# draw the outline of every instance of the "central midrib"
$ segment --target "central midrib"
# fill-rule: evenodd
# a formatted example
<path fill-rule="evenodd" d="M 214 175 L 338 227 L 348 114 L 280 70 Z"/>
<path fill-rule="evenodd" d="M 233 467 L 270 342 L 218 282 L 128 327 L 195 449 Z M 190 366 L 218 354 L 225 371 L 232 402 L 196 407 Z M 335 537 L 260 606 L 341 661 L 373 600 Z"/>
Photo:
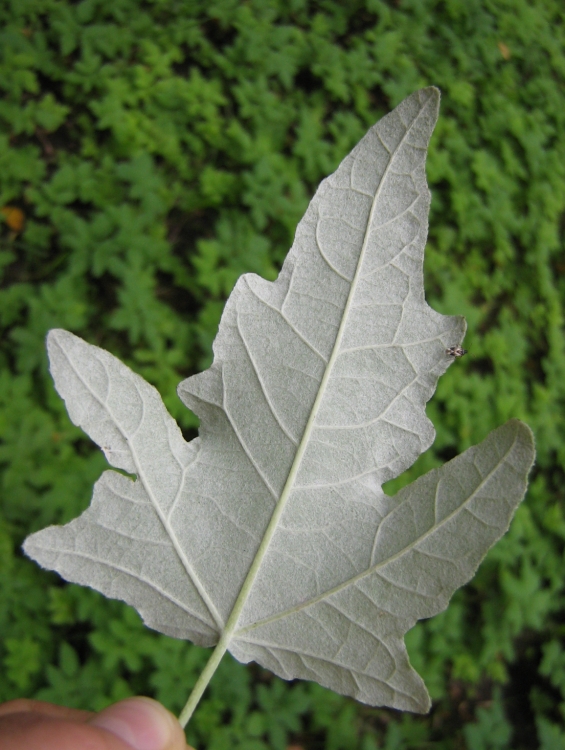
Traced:
<path fill-rule="evenodd" d="M 330 358 L 326 366 L 315 401 L 280 498 L 276 505 L 262 540 L 228 619 L 219 642 L 226 648 L 237 627 L 238 621 L 259 571 L 268 548 L 277 528 L 287 502 L 294 488 L 294 484 L 305 452 L 309 443 L 315 420 L 325 393 L 326 387 L 339 354 L 348 316 L 355 294 L 364 259 L 371 227 L 377 203 L 394 159 L 409 134 L 428 104 L 430 97 L 423 105 L 394 150 L 391 154 L 375 194 L 367 222 L 365 234 L 357 265 Z"/>

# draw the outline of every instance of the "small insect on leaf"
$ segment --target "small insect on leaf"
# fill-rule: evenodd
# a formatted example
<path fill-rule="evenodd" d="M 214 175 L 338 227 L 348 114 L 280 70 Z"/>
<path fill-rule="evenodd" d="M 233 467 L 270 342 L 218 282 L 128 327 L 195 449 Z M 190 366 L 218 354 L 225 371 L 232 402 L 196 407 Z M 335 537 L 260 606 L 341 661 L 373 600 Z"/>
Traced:
<path fill-rule="evenodd" d="M 461 357 L 467 354 L 468 350 L 464 349 L 459 346 L 454 346 L 446 349 L 446 354 L 452 357 L 457 358 Z"/>

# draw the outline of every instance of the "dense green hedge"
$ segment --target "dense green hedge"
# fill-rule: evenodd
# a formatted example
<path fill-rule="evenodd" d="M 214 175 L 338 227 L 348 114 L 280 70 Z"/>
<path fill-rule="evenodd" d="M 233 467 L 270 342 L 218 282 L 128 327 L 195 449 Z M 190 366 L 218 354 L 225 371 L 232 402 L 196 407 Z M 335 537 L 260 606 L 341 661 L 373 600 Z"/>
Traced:
<path fill-rule="evenodd" d="M 27 695 L 94 710 L 133 692 L 151 694 L 178 712 L 207 652 L 144 629 L 135 611 L 86 589 L 67 585 L 22 557 L 19 547 L 25 535 L 46 525 L 68 521 L 89 504 L 92 485 L 105 466 L 104 458 L 69 421 L 47 373 L 44 338 L 49 327 L 64 327 L 116 354 L 156 386 L 188 436 L 197 424 L 175 395 L 177 381 L 207 365 L 222 305 L 239 274 L 251 270 L 273 279 L 292 241 L 293 231 L 320 179 L 333 169 L 370 125 L 418 87 L 436 83 L 444 92 L 440 120 L 432 142 L 427 171 L 433 194 L 426 272 L 427 299 L 438 311 L 467 315 L 469 356 L 448 370 L 427 410 L 439 433 L 435 445 L 407 475 L 389 485 L 389 491 L 478 441 L 512 415 L 526 420 L 537 434 L 538 462 L 528 496 L 509 532 L 443 614 L 416 627 L 407 637 L 412 660 L 430 687 L 436 704 L 429 718 L 367 708 L 308 683 L 287 684 L 252 666 L 242 667 L 227 656 L 191 726 L 189 740 L 210 750 L 284 750 L 288 745 L 333 750 L 424 748 L 565 748 L 565 503 L 565 336 L 565 9 L 559 0 L 85 0 L 1 0 L 0 5 L 0 283 L 0 463 L 2 467 L 0 543 L 0 700 Z"/>

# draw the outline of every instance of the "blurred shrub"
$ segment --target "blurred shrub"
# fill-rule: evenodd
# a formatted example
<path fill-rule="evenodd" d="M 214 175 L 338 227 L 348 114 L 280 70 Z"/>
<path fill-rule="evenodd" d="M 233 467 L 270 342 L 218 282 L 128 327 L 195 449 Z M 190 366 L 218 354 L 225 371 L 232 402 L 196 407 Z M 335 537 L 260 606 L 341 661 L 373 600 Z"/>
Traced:
<path fill-rule="evenodd" d="M 26 534 L 48 524 L 66 522 L 86 507 L 105 460 L 69 421 L 47 373 L 43 336 L 50 327 L 64 327 L 120 356 L 160 390 L 168 407 L 190 437 L 197 423 L 175 396 L 177 382 L 210 363 L 212 341 L 225 299 L 240 273 L 251 270 L 272 280 L 291 243 L 294 229 L 320 179 L 332 170 L 372 123 L 418 87 L 436 83 L 443 91 L 442 113 L 429 154 L 428 174 L 433 196 L 426 273 L 428 300 L 441 312 L 467 315 L 469 356 L 445 375 L 428 410 L 438 430 L 436 444 L 407 475 L 389 484 L 389 492 L 479 440 L 511 415 L 525 419 L 537 433 L 538 463 L 527 499 L 508 533 L 445 613 L 414 628 L 408 639 L 413 663 L 426 679 L 436 701 L 430 718 L 364 707 L 308 683 L 288 685 L 253 666 L 244 667 L 226 658 L 191 726 L 188 737 L 212 750 L 421 748 L 551 748 L 564 746 L 565 690 L 564 514 L 565 286 L 565 16 L 561 0 L 208 0 L 5 0 L 0 5 L 0 453 L 2 497 L 0 535 L 0 701 L 24 695 L 95 709 L 132 693 L 150 693 L 178 712 L 207 653 L 144 629 L 134 611 L 85 589 L 67 585 L 22 557 L 18 547 Z"/>

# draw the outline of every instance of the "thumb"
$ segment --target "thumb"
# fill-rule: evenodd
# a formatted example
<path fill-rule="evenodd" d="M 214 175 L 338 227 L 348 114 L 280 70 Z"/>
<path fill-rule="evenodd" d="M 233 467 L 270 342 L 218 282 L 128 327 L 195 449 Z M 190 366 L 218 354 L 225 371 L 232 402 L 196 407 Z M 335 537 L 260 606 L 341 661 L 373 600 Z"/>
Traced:
<path fill-rule="evenodd" d="M 135 750 L 186 750 L 187 746 L 184 733 L 176 718 L 159 703 L 149 698 L 143 697 L 135 697 L 126 699 L 110 706 L 93 717 L 88 723 L 98 728 L 106 730 L 119 738 Z"/>

